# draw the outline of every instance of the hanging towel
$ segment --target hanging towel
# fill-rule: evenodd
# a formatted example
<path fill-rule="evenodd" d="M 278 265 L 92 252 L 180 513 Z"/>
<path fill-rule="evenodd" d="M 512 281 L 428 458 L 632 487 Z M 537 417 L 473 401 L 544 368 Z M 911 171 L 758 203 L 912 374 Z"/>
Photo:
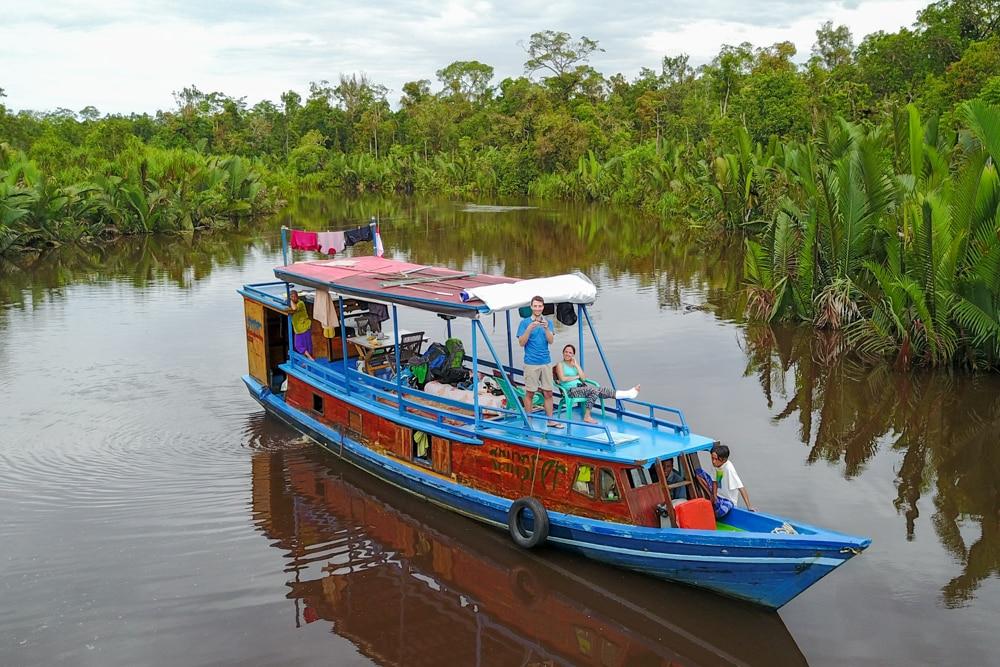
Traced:
<path fill-rule="evenodd" d="M 301 250 L 318 250 L 318 245 L 317 240 L 319 235 L 315 232 L 297 230 L 291 230 L 291 237 L 290 244 L 291 248 Z"/>
<path fill-rule="evenodd" d="M 335 245 L 334 232 L 319 232 L 317 235 L 317 240 L 320 252 L 324 254 L 336 254 Z"/>
<path fill-rule="evenodd" d="M 372 236 L 371 227 L 367 225 L 350 230 L 344 231 L 345 237 L 346 245 L 350 246 L 363 241 L 372 241 Z"/>
<path fill-rule="evenodd" d="M 332 232 L 332 241 L 331 248 L 337 253 L 343 253 L 346 246 L 345 235 L 343 231 L 336 231 Z"/>
<path fill-rule="evenodd" d="M 315 299 L 313 311 L 313 317 L 320 322 L 324 329 L 331 328 L 337 325 L 337 308 L 333 303 L 327 290 L 317 288 L 315 295 Z"/>

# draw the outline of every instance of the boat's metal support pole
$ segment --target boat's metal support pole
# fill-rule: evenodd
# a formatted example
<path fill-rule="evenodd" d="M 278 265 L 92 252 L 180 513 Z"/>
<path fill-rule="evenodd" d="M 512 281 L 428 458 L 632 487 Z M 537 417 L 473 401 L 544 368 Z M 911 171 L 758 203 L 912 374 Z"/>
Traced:
<path fill-rule="evenodd" d="M 377 220 L 374 216 L 370 219 L 369 228 L 370 226 L 370 231 L 372 247 L 372 255 L 377 256 L 376 240 Z"/>
<path fill-rule="evenodd" d="M 477 325 L 481 326 L 480 320 L 474 319 L 471 327 L 472 331 L 472 367 L 473 379 L 472 388 L 473 392 L 474 420 L 475 428 L 478 432 L 480 425 L 479 394 L 478 387 L 479 380 L 478 373 L 478 348 L 477 344 L 478 340 L 477 329 Z M 485 338 L 485 329 L 483 332 Z"/>
<path fill-rule="evenodd" d="M 578 347 L 577 354 L 578 362 L 581 368 L 585 368 L 584 355 L 584 338 L 583 315 L 583 304 L 578 304 Z"/>
<path fill-rule="evenodd" d="M 447 338 L 452 338 L 452 330 L 451 321 L 455 319 L 456 316 L 443 313 L 438 313 L 438 317 L 446 322 L 446 330 Z"/>
<path fill-rule="evenodd" d="M 483 330 L 484 336 L 484 340 L 492 356 L 494 361 L 501 372 L 507 380 L 511 388 L 511 394 L 514 386 L 512 373 L 506 372 L 488 336 L 485 335 L 485 330 Z M 533 430 L 522 402 L 516 401 L 518 411 L 529 430 Z M 482 327 L 481 322 L 477 319 L 474 320 L 475 325 Z"/>
<path fill-rule="evenodd" d="M 513 348 L 511 336 L 511 321 L 510 310 L 505 311 L 506 321 L 507 337 L 508 359 L 508 368 L 513 369 Z"/>
<path fill-rule="evenodd" d="M 394 303 L 392 307 L 394 352 L 395 360 L 395 377 L 397 388 L 397 405 L 401 415 L 404 411 L 401 376 L 401 356 L 399 338 L 399 332 L 397 307 Z"/>
<path fill-rule="evenodd" d="M 338 295 L 338 300 L 340 316 L 340 333 L 342 348 L 342 361 L 344 365 L 345 390 L 349 395 L 351 386 L 348 363 L 348 350 L 346 328 L 345 305 L 343 295 Z"/>
<path fill-rule="evenodd" d="M 612 372 L 608 363 L 599 339 L 590 319 L 588 312 L 585 306 L 581 305 L 581 311 L 586 321 L 597 349 L 602 361 L 606 372 L 613 389 L 617 390 L 617 386 Z"/>
<path fill-rule="evenodd" d="M 288 266 L 288 227 L 283 225 L 280 231 L 282 246 L 283 265 Z M 291 359 L 291 355 L 294 351 L 294 334 L 291 322 L 291 312 L 287 316 L 287 322 L 289 350 L 288 358 Z M 286 294 L 286 305 L 291 306 L 290 296 L 291 286 L 286 280 L 285 284 Z"/>

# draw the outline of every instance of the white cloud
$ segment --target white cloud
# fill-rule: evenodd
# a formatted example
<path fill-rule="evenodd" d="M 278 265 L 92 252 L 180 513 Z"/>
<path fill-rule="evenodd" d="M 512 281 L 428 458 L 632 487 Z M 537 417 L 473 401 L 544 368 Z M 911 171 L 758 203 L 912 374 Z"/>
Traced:
<path fill-rule="evenodd" d="M 821 13 L 801 17 L 783 25 L 761 26 L 729 21 L 698 20 L 669 29 L 650 32 L 636 40 L 648 57 L 688 53 L 693 63 L 701 64 L 710 61 L 718 52 L 722 44 L 736 45 L 746 41 L 758 46 L 766 46 L 783 41 L 790 41 L 797 46 L 797 59 L 802 60 L 808 57 L 816 40 L 816 30 L 824 20 L 832 20 L 835 25 L 847 25 L 851 30 L 857 45 L 865 35 L 879 30 L 894 31 L 913 22 L 918 10 L 926 6 L 926 0 L 884 0 L 875 2 L 833 5 Z"/>
<path fill-rule="evenodd" d="M 518 45 L 538 30 L 553 29 L 598 39 L 607 52 L 594 55 L 593 65 L 608 76 L 619 71 L 632 76 L 643 66 L 656 67 L 663 55 L 688 52 L 696 64 L 712 59 L 722 44 L 750 41 L 759 47 L 789 39 L 807 56 L 819 24 L 828 19 L 849 25 L 857 40 L 876 29 L 894 30 L 911 23 L 926 1 L 747 0 L 741 4 L 720 0 L 633 1 L 611 9 L 607 3 L 554 0 L 541 7 L 525 0 L 384 2 L 366 7 L 355 3 L 255 0 L 204 2 L 200 0 L 92 0 L 86 4 L 67 0 L 25 3 L 0 0 L 0 85 L 7 93 L 6 105 L 16 109 L 50 110 L 59 107 L 77 110 L 92 104 L 103 112 L 153 111 L 173 107 L 171 92 L 192 84 L 204 91 L 219 91 L 254 103 L 262 99 L 277 100 L 283 90 L 307 91 L 309 81 L 335 80 L 340 72 L 363 72 L 391 89 L 394 102 L 404 81 L 422 78 L 434 80 L 434 72 L 455 60 L 479 60 L 495 67 L 498 78 L 521 75 L 525 55 Z"/>

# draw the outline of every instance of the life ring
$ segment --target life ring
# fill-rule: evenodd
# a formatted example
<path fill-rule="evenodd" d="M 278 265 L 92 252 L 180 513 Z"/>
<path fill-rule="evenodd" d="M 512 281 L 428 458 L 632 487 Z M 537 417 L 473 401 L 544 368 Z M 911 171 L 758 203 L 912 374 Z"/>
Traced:
<path fill-rule="evenodd" d="M 508 526 L 511 537 L 518 546 L 528 549 L 534 548 L 546 540 L 549 532 L 549 521 L 546 510 L 540 501 L 532 497 L 522 497 L 513 502 L 508 513 Z M 526 509 L 530 511 L 533 518 L 533 529 L 529 532 L 524 525 L 523 515 Z"/>

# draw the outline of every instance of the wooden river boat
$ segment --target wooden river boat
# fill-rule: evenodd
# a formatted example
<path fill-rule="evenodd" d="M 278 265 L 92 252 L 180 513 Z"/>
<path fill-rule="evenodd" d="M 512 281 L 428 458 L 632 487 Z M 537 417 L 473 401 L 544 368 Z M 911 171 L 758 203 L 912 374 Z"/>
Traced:
<path fill-rule="evenodd" d="M 588 312 L 597 290 L 580 274 L 524 281 L 372 256 L 299 262 L 276 267 L 277 281 L 243 286 L 249 372 L 243 379 L 252 396 L 267 410 L 350 463 L 425 500 L 510 533 L 515 542 L 528 548 L 544 544 L 573 551 L 595 560 L 777 609 L 870 545 L 870 540 L 825 530 L 787 518 L 735 508 L 713 527 L 684 528 L 671 493 L 681 487 L 691 502 L 705 502 L 705 489 L 693 481 L 715 439 L 692 433 L 681 410 L 636 399 L 608 400 L 596 424 L 526 411 L 516 395 L 523 372 L 515 365 L 510 315 L 537 293 L 549 302 L 572 303 L 580 364 L 589 341 L 612 385 L 615 379 Z M 441 340 L 462 336 L 471 352 L 464 360 L 474 382 L 466 393 L 441 395 L 409 385 L 405 370 L 412 347 L 400 342 L 401 314 L 441 322 Z M 332 330 L 313 317 L 313 360 L 293 351 L 288 294 L 294 288 L 308 302 L 328 298 L 337 326 Z M 363 321 L 380 306 L 391 315 L 392 338 L 351 337 L 351 322 Z M 487 315 L 506 326 L 506 360 L 502 361 L 485 323 Z M 483 388 L 488 382 L 505 391 L 507 403 L 490 400 Z M 683 480 L 668 485 L 663 463 L 670 459 Z M 548 427 L 550 420 L 565 428 Z"/>

